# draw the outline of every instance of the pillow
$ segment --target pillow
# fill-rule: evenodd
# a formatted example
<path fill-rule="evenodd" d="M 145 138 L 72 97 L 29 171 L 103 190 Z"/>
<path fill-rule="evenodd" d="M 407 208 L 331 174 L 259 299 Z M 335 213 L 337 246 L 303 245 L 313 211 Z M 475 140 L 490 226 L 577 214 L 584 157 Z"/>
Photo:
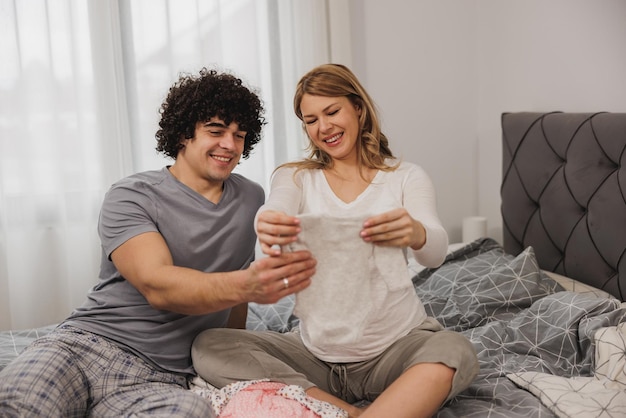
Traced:
<path fill-rule="evenodd" d="M 436 318 L 447 328 L 460 331 L 478 326 L 496 319 L 504 319 L 529 306 L 535 301 L 545 296 L 562 290 L 561 286 L 542 272 L 539 267 L 532 247 L 528 247 L 516 257 L 508 254 L 494 241 L 488 238 L 473 243 L 455 252 L 448 257 L 442 266 L 436 269 L 426 269 L 413 278 L 416 290 L 428 314 Z"/>

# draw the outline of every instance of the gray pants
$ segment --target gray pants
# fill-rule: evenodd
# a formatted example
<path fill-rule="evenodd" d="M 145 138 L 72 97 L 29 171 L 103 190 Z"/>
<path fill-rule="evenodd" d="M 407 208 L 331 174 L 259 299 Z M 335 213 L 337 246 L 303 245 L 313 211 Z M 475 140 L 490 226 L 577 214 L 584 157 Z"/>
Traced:
<path fill-rule="evenodd" d="M 65 326 L 37 340 L 0 372 L 0 417 L 134 417 L 153 416 L 176 417 L 214 417 L 211 407 L 207 400 L 188 390 L 185 376 L 159 371 L 135 355 L 125 351 L 100 336 L 71 327 Z"/>
<path fill-rule="evenodd" d="M 442 363 L 456 370 L 448 400 L 466 388 L 478 374 L 478 362 L 474 348 L 466 338 L 458 333 L 444 330 L 436 320 L 429 318 L 421 326 L 413 330 L 406 336 L 399 339 L 380 355 L 367 361 L 351 363 L 331 363 L 320 360 L 310 353 L 303 344 L 298 332 L 292 332 L 283 334 L 271 331 L 254 331 L 227 329 L 210 329 L 199 334 L 192 347 L 192 360 L 197 373 L 208 382 L 219 388 L 231 383 L 244 380 L 268 379 L 291 385 L 299 385 L 306 389 L 315 386 L 348 402 L 353 403 L 362 400 L 372 401 L 378 396 L 409 367 L 419 363 Z"/>

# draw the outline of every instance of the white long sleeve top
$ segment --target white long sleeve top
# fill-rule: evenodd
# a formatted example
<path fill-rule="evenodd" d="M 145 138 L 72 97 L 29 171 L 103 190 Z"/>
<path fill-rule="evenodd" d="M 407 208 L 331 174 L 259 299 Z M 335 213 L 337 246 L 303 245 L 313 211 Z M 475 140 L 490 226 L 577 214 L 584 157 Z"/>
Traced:
<path fill-rule="evenodd" d="M 319 262 L 311 286 L 297 295 L 295 313 L 300 319 L 300 327 L 304 343 L 318 358 L 333 362 L 347 362 L 362 361 L 378 355 L 396 340 L 424 321 L 426 313 L 413 288 L 406 264 L 405 249 L 394 249 L 366 243 L 357 235 L 364 221 L 370 216 L 401 207 L 405 208 L 413 218 L 421 222 L 426 231 L 426 243 L 421 249 L 412 251 L 417 262 L 427 267 L 437 267 L 444 261 L 448 245 L 448 236 L 437 215 L 434 187 L 426 172 L 414 163 L 402 162 L 395 171 L 378 171 L 371 183 L 354 201 L 347 203 L 338 198 L 331 189 L 322 170 L 300 170 L 294 175 L 296 169 L 292 167 L 279 168 L 273 175 L 269 197 L 257 213 L 267 210 L 281 211 L 292 216 L 332 218 L 356 220 L 356 230 L 339 245 L 326 245 L 325 240 L 336 239 L 340 231 L 326 223 L 326 237 L 306 231 L 308 240 L 319 252 L 313 254 Z M 369 274 L 355 271 L 355 266 L 368 265 L 376 271 Z M 363 249 L 357 245 L 372 246 L 373 250 Z M 391 278 L 381 280 L 381 271 Z M 349 254 L 342 254 L 342 248 L 351 250 Z M 306 220 L 303 227 L 315 221 Z M 387 264 L 391 268 L 381 267 L 381 263 Z"/>

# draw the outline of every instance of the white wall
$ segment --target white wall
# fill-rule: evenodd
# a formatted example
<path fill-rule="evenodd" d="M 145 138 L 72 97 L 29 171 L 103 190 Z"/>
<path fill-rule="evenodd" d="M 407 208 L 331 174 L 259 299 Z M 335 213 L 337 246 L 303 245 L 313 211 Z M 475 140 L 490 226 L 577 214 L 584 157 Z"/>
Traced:
<path fill-rule="evenodd" d="M 453 241 L 460 241 L 462 218 L 478 214 L 488 217 L 489 236 L 501 241 L 502 233 L 500 209 L 501 149 L 500 114 L 509 111 L 560 111 L 586 112 L 603 111 L 626 112 L 626 0 L 527 0 L 523 1 L 487 0 L 350 0 L 353 70 L 361 79 L 379 106 L 383 119 L 383 130 L 390 138 L 392 149 L 405 159 L 422 165 L 429 172 L 437 190 L 439 214 Z"/>

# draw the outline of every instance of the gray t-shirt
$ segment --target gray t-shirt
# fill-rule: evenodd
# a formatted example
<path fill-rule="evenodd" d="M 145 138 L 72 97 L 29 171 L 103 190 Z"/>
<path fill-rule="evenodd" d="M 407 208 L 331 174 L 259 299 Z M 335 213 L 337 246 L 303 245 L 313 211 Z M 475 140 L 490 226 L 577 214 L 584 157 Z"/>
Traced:
<path fill-rule="evenodd" d="M 143 295 L 121 276 L 110 259 L 111 252 L 133 236 L 150 231 L 160 232 L 171 252 L 175 265 L 210 272 L 226 272 L 247 268 L 254 259 L 256 236 L 253 226 L 253 220 L 257 210 L 264 203 L 264 192 L 261 186 L 237 174 L 232 174 L 225 182 L 220 203 L 214 204 L 176 179 L 166 167 L 161 170 L 135 174 L 114 184 L 105 197 L 101 210 L 98 229 L 103 249 L 99 281 L 89 292 L 86 302 L 72 313 L 66 323 L 103 336 L 141 356 L 162 369 L 174 372 L 194 373 L 190 356 L 190 349 L 193 339 L 203 329 L 226 326 L 230 309 L 206 315 L 185 315 L 152 308 Z"/>

